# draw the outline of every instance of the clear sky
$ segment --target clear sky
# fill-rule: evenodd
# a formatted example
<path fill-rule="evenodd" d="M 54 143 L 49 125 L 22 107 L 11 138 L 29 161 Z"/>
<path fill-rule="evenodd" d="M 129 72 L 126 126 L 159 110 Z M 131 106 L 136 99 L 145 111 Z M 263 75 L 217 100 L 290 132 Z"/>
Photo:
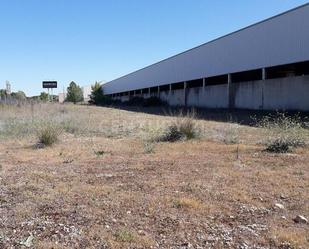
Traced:
<path fill-rule="evenodd" d="M 73 80 L 82 86 L 91 84 L 97 80 L 108 81 L 213 39 L 303 4 L 309 1 L 295 0 L 224 0 L 119 0 L 0 0 L 0 88 L 4 88 L 5 80 L 11 81 L 13 90 L 24 90 L 28 96 L 38 94 L 42 91 L 40 83 L 44 80 L 56 80 L 60 83 L 56 93 Z"/>

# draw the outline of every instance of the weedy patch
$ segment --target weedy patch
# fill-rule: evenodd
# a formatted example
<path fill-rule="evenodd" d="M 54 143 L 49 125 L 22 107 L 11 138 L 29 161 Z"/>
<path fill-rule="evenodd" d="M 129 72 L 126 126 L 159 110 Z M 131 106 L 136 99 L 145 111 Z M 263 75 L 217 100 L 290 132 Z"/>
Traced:
<path fill-rule="evenodd" d="M 173 207 L 181 209 L 192 209 L 196 210 L 201 209 L 203 208 L 203 204 L 199 201 L 194 199 L 186 198 L 181 198 L 173 201 Z"/>
<path fill-rule="evenodd" d="M 158 137 L 157 140 L 159 142 L 175 142 L 183 139 L 184 137 L 184 136 L 179 130 L 179 129 L 176 124 L 171 124 L 164 130 L 163 134 Z"/>
<path fill-rule="evenodd" d="M 239 143 L 239 125 L 235 124 L 229 124 L 228 126 L 224 128 L 219 132 L 220 140 L 224 142 L 226 144 L 235 144 Z"/>
<path fill-rule="evenodd" d="M 105 153 L 105 151 L 101 150 L 97 151 L 94 151 L 94 154 L 99 157 L 104 155 Z"/>
<path fill-rule="evenodd" d="M 44 123 L 43 123 L 38 127 L 37 131 L 37 135 L 38 143 L 43 145 L 46 146 L 50 146 L 57 142 L 59 140 L 59 136 L 60 136 L 62 132 L 62 128 L 59 126 L 55 124 L 48 122 Z"/>
<path fill-rule="evenodd" d="M 154 152 L 155 144 L 153 142 L 145 141 L 143 143 L 144 148 L 144 152 L 147 154 L 155 153 Z"/>
<path fill-rule="evenodd" d="M 292 151 L 292 149 L 300 147 L 304 147 L 306 145 L 305 136 L 305 130 L 303 127 L 303 123 L 299 116 L 288 116 L 283 113 L 277 113 L 275 117 L 269 116 L 265 117 L 258 123 L 259 127 L 266 129 L 267 133 L 266 132 L 267 137 L 264 143 L 266 147 L 266 152 L 277 153 L 286 153 Z"/>
<path fill-rule="evenodd" d="M 196 114 L 194 110 L 190 111 L 188 111 L 185 115 L 181 112 L 175 116 L 174 114 L 174 119 L 171 124 L 170 124 L 164 129 L 163 130 L 161 134 L 160 134 L 153 139 L 157 142 L 176 142 L 182 140 L 187 140 L 196 139 L 200 137 L 201 132 L 197 125 L 196 116 Z"/>
<path fill-rule="evenodd" d="M 116 232 L 114 236 L 115 236 L 116 241 L 121 242 L 131 243 L 135 241 L 135 234 L 132 232 L 126 229 L 121 229 Z"/>

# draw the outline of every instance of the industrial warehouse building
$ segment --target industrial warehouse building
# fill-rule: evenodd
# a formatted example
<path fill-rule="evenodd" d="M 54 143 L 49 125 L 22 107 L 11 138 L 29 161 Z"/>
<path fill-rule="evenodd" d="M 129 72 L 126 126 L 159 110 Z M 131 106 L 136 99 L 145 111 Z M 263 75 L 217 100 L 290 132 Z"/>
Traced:
<path fill-rule="evenodd" d="M 271 18 L 204 44 L 107 83 L 102 86 L 105 94 L 124 101 L 134 96 L 145 97 L 156 96 L 174 106 L 192 106 L 206 108 L 226 108 L 268 110 L 292 110 L 309 111 L 309 3 Z"/>

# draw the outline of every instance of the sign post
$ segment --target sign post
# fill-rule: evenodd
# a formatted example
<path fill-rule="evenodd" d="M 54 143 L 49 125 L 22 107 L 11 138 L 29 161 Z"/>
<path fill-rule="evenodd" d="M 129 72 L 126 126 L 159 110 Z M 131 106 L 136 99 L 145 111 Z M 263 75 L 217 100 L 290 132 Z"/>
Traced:
<path fill-rule="evenodd" d="M 43 80 L 42 85 L 44 89 L 48 89 L 48 99 L 50 102 L 50 88 L 51 90 L 52 95 L 53 93 L 53 89 L 56 88 L 57 88 L 57 81 L 44 81 Z M 52 102 L 53 100 L 53 95 L 52 97 Z"/>

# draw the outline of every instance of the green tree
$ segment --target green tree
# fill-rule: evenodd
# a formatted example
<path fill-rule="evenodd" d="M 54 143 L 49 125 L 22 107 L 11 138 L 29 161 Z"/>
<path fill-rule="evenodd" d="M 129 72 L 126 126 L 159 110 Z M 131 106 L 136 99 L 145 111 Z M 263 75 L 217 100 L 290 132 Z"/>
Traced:
<path fill-rule="evenodd" d="M 2 100 L 6 99 L 7 93 L 5 89 L 0 89 L 0 100 Z"/>
<path fill-rule="evenodd" d="M 27 98 L 25 93 L 22 91 L 16 91 L 18 92 L 13 92 L 11 93 L 11 97 L 18 100 L 25 100 Z"/>
<path fill-rule="evenodd" d="M 97 82 L 97 80 L 94 85 L 91 86 L 92 91 L 90 97 L 90 101 L 95 104 L 97 104 L 95 105 L 101 104 L 103 103 L 105 98 L 103 90 L 101 86 L 101 82 Z"/>
<path fill-rule="evenodd" d="M 48 94 L 44 92 L 41 92 L 40 96 L 39 97 L 40 100 L 46 102 L 48 101 Z"/>
<path fill-rule="evenodd" d="M 73 102 L 75 105 L 78 101 L 79 102 L 83 101 L 83 93 L 81 87 L 80 87 L 73 81 L 72 81 L 67 89 L 67 96 L 66 101 L 71 102 Z"/>
<path fill-rule="evenodd" d="M 3 97 L 7 95 L 7 93 L 5 89 L 0 89 L 0 97 Z"/>

